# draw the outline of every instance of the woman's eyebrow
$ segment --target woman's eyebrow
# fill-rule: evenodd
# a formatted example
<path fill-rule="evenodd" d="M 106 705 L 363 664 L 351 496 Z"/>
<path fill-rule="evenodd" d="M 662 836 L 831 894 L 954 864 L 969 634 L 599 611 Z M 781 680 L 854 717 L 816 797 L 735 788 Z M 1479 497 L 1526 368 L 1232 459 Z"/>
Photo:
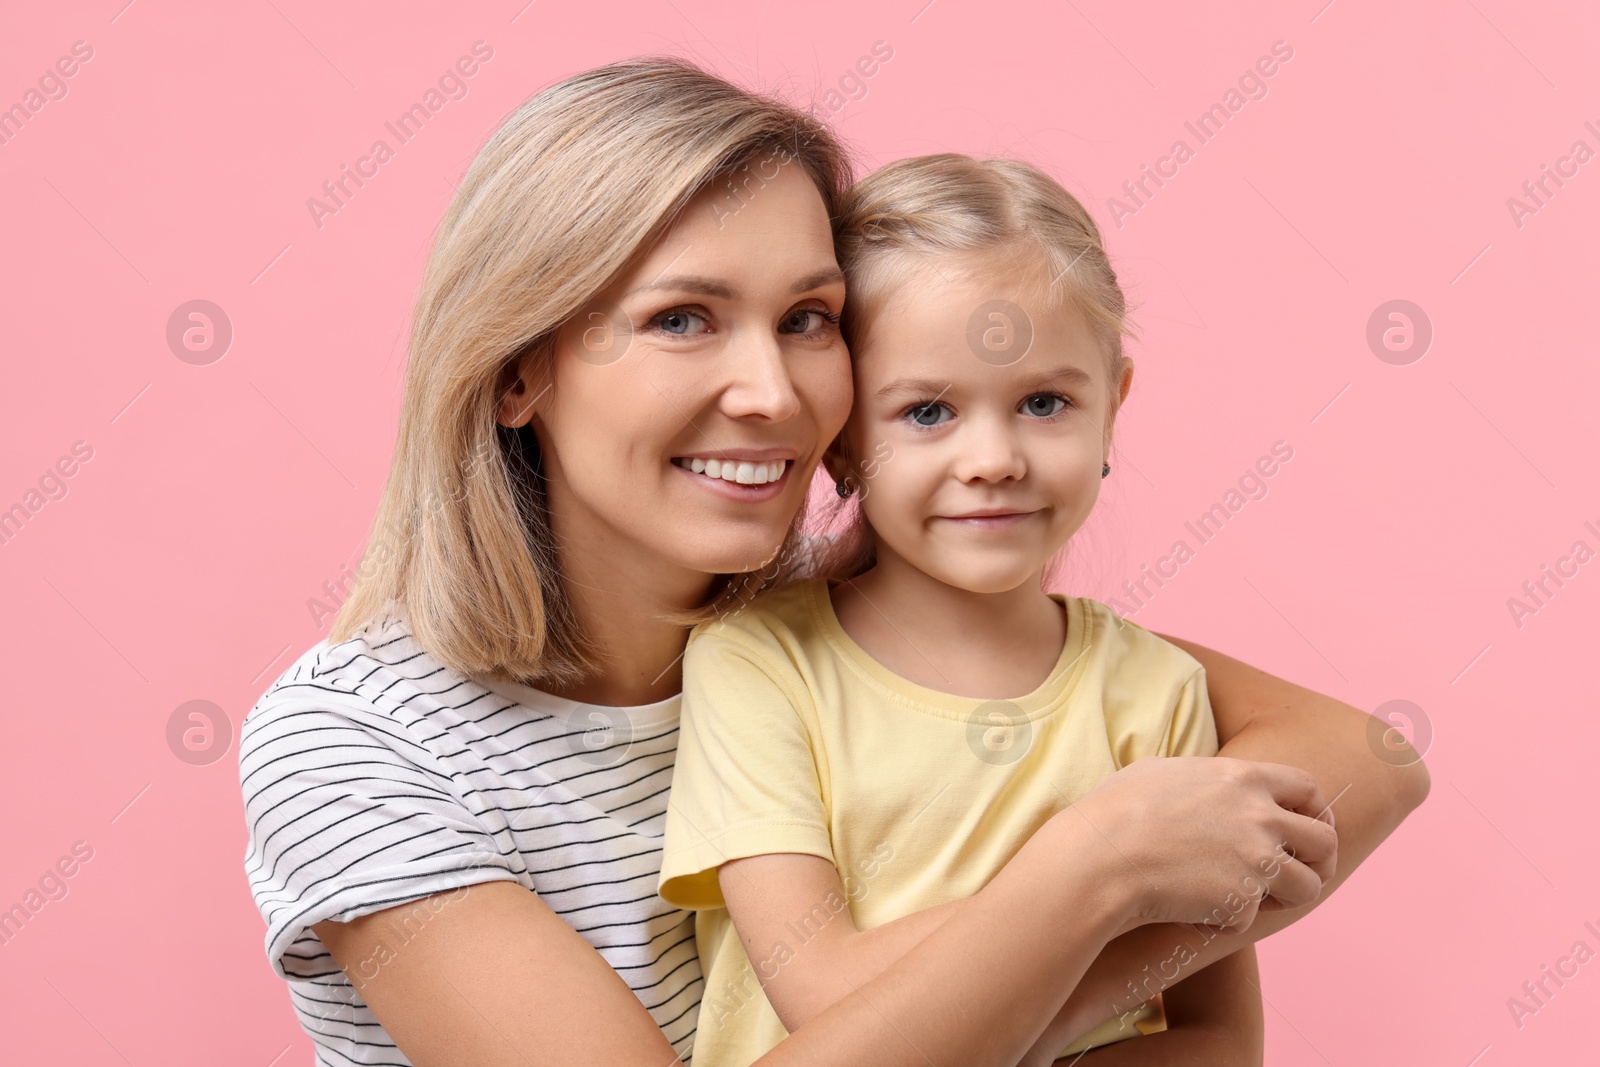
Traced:
<path fill-rule="evenodd" d="M 726 299 L 736 299 L 736 291 L 725 282 L 703 276 L 681 275 L 657 279 L 651 282 L 628 291 L 624 296 L 630 296 L 641 293 L 664 290 L 687 292 Z"/>
<path fill-rule="evenodd" d="M 685 292 L 731 300 L 738 297 L 738 291 L 724 281 L 700 275 L 677 275 L 658 279 L 628 291 L 625 297 L 647 292 L 666 290 Z M 843 271 L 835 265 L 819 270 L 800 278 L 791 287 L 790 294 L 799 294 L 827 285 L 844 281 Z"/>
<path fill-rule="evenodd" d="M 844 282 L 845 278 L 841 268 L 835 265 L 814 272 L 798 280 L 791 288 L 791 294 L 798 294 L 827 285 Z"/>

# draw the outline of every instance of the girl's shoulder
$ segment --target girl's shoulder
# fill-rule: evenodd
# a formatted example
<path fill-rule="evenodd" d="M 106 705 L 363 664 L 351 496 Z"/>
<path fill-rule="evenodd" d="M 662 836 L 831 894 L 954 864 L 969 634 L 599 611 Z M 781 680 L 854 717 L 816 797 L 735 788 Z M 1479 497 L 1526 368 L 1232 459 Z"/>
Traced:
<path fill-rule="evenodd" d="M 1155 670 L 1186 677 L 1201 669 L 1201 664 L 1181 648 L 1131 619 L 1121 615 L 1109 604 L 1089 597 L 1073 597 L 1062 594 L 1050 594 L 1063 603 L 1076 600 L 1085 624 L 1087 645 L 1099 654 L 1107 668 L 1139 672 Z"/>
<path fill-rule="evenodd" d="M 821 637 L 819 601 L 828 598 L 827 581 L 806 577 L 740 600 L 714 618 L 698 624 L 689 634 L 690 649 L 729 642 L 747 650 L 766 653 L 772 658 L 791 660 L 814 648 Z"/>

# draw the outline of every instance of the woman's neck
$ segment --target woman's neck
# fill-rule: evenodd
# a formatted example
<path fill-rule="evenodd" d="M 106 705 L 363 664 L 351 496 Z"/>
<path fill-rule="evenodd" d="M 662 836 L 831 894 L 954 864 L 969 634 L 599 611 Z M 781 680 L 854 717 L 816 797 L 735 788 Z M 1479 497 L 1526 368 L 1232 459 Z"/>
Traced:
<path fill-rule="evenodd" d="M 617 541 L 590 532 L 583 537 L 562 537 L 558 529 L 559 563 L 579 628 L 599 647 L 603 668 L 596 677 L 574 685 L 546 687 L 555 695 L 587 703 L 623 707 L 654 703 L 681 692 L 681 662 L 687 639 L 687 628 L 654 617 L 665 612 L 692 608 L 704 602 L 713 577 L 680 567 L 643 551 L 636 543 Z"/>

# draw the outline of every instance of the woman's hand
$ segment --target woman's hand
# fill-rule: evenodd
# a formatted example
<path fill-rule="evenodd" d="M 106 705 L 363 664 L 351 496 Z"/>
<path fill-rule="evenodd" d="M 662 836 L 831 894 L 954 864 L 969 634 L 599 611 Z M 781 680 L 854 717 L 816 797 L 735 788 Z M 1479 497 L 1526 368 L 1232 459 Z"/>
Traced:
<path fill-rule="evenodd" d="M 1104 780 L 1077 804 L 1053 818 L 1085 820 L 1122 854 L 1138 877 L 1131 883 L 1138 893 L 1123 931 L 1145 923 L 1186 922 L 1244 931 L 1260 909 L 1293 908 L 1314 902 L 1336 869 L 1337 839 L 1326 800 L 1314 778 L 1305 771 L 1282 765 L 1218 757 L 1152 757 L 1136 761 Z"/>
<path fill-rule="evenodd" d="M 1138 760 L 1103 780 L 1083 799 L 1051 819 L 1086 822 L 1121 855 L 1132 876 L 1123 881 L 1129 900 L 1120 934 L 1148 924 L 1183 923 L 1221 928 L 1214 951 L 1253 923 L 1260 909 L 1296 908 L 1314 902 L 1336 870 L 1337 837 L 1324 795 L 1311 774 L 1289 766 L 1223 757 L 1154 757 Z M 1126 1004 L 1102 998 L 1105 981 L 1076 990 L 1019 1063 L 1019 1067 L 1050 1063 L 1055 1054 L 1103 1019 L 1115 1017 L 1153 995 L 1154 989 Z M 1140 1045 L 1147 1037 L 1127 1040 L 1141 1054 L 1167 1045 Z M 1130 1047 L 1109 1055 L 1112 1060 L 1138 1054 Z M 1250 942 L 1234 942 L 1235 951 Z"/>
<path fill-rule="evenodd" d="M 1143 981 L 1179 960 L 1189 977 L 1237 949 L 1241 941 L 1252 943 L 1297 921 L 1320 906 L 1429 794 L 1430 778 L 1419 753 L 1388 753 L 1378 759 L 1370 746 L 1374 720 L 1362 710 L 1269 674 L 1211 649 L 1168 635 L 1158 635 L 1186 650 L 1204 666 L 1223 757 L 1297 766 L 1313 774 L 1338 811 L 1338 869 L 1312 904 L 1298 908 L 1276 907 L 1268 914 L 1259 914 L 1247 932 L 1215 936 L 1185 925 L 1147 924 L 1114 940 L 1091 967 L 1051 1028 L 1059 1049 L 1106 1018 L 1114 1018 L 1152 996 L 1164 983 Z"/>

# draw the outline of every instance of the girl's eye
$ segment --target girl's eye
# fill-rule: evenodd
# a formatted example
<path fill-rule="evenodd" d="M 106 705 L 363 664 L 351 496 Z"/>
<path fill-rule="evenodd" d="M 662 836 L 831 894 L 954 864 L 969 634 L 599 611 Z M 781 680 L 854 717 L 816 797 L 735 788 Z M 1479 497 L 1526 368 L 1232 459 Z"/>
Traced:
<path fill-rule="evenodd" d="M 937 401 L 933 401 L 911 406 L 901 417 L 908 419 L 915 425 L 929 427 L 941 424 L 948 419 L 939 417 L 943 414 L 948 414 L 950 410 L 947 405 Z"/>
<path fill-rule="evenodd" d="M 709 325 L 704 317 L 686 309 L 679 308 L 666 311 L 654 317 L 649 324 L 652 328 L 668 334 L 684 336 L 706 332 L 703 327 Z M 696 323 L 700 324 L 700 329 L 693 328 Z"/>
<path fill-rule="evenodd" d="M 1058 414 L 1068 406 L 1068 402 L 1066 398 L 1057 394 L 1036 394 L 1027 398 L 1023 403 L 1023 410 L 1030 415 L 1042 418 L 1047 418 Z"/>
<path fill-rule="evenodd" d="M 825 328 L 824 323 L 837 327 L 841 316 L 816 308 L 794 310 L 783 322 L 782 326 L 791 327 L 783 332 L 803 334 L 820 332 Z"/>

